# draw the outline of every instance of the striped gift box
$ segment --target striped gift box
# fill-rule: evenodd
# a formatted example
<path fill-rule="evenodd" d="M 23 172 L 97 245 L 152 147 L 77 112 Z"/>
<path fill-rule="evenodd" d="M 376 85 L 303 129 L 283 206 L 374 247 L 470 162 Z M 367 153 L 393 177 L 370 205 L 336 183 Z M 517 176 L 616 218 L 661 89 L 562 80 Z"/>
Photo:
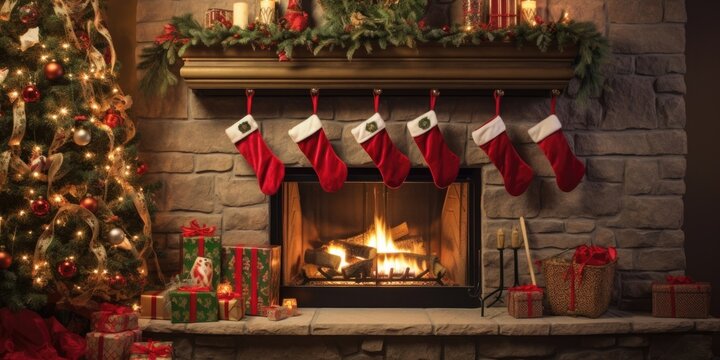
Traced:
<path fill-rule="evenodd" d="M 493 26 L 499 28 L 506 28 L 512 26 L 517 25 L 518 21 L 518 0 L 489 0 L 488 4 L 489 8 L 489 23 Z"/>

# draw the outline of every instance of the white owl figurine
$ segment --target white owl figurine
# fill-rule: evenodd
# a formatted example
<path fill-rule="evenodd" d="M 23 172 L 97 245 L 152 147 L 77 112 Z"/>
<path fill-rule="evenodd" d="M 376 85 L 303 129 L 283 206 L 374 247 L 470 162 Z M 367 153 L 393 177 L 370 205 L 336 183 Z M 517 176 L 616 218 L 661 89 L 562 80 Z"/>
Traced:
<path fill-rule="evenodd" d="M 191 273 L 192 278 L 198 286 L 212 287 L 213 273 L 213 264 L 211 259 L 202 257 L 197 257 L 192 268 Z"/>

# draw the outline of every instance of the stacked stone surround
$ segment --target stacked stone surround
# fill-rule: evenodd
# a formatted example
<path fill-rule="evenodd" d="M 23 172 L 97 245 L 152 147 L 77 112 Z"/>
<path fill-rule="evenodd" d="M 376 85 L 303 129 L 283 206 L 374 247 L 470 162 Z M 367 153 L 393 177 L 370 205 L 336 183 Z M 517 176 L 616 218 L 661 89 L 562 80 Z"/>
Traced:
<path fill-rule="evenodd" d="M 445 138 L 462 160 L 462 166 L 483 169 L 482 216 L 484 284 L 487 290 L 498 283 L 497 260 L 493 235 L 500 226 L 508 230 L 519 216 L 527 217 L 534 258 L 544 258 L 585 243 L 618 246 L 617 306 L 628 309 L 648 309 L 651 282 L 664 279 L 667 274 L 681 274 L 685 268 L 683 216 L 687 143 L 685 128 L 685 0 L 548 0 L 539 2 L 555 19 L 564 7 L 574 19 L 594 21 L 613 43 L 612 62 L 605 68 L 608 75 L 606 90 L 581 107 L 572 99 L 577 85 L 573 82 L 558 104 L 558 113 L 573 149 L 587 166 L 587 177 L 572 193 L 561 193 L 555 183 L 553 171 L 538 148 L 528 137 L 526 130 L 549 114 L 549 99 L 507 96 L 502 105 L 508 132 L 521 155 L 537 173 L 532 185 L 525 194 L 514 199 L 505 192 L 498 172 L 472 140 L 469 134 L 494 114 L 493 103 L 486 92 L 469 92 L 467 96 L 440 97 L 437 110 Z M 198 96 L 182 83 L 161 100 L 139 98 L 134 112 L 140 119 L 141 158 L 150 165 L 149 180 L 159 180 L 164 186 L 158 197 L 158 211 L 153 225 L 163 268 L 170 274 L 180 268 L 180 226 L 192 219 L 219 226 L 225 244 L 264 244 L 268 242 L 268 198 L 260 192 L 251 169 L 226 137 L 223 130 L 244 115 L 244 96 Z M 287 166 L 310 166 L 287 134 L 287 130 L 311 114 L 308 97 L 274 97 L 258 92 L 253 109 L 267 143 Z M 352 167 L 372 166 L 369 158 L 351 136 L 350 129 L 373 114 L 370 93 L 363 97 L 321 97 L 319 114 L 327 134 L 338 154 Z M 171 16 L 192 12 L 199 18 L 208 7 L 230 7 L 231 1 L 159 0 L 138 0 L 137 38 L 138 50 L 150 43 Z M 427 110 L 427 97 L 385 97 L 379 107 L 393 141 L 418 166 L 425 166 L 420 155 L 404 124 Z"/>

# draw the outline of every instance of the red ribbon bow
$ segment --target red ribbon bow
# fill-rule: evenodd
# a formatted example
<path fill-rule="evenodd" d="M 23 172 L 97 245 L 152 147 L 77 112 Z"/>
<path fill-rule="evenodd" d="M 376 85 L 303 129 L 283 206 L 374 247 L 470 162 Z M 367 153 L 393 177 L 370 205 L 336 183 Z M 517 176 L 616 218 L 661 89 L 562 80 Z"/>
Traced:
<path fill-rule="evenodd" d="M 188 43 L 189 39 L 179 37 L 178 31 L 177 27 L 171 24 L 165 24 L 163 29 L 163 33 L 155 38 L 155 43 L 159 45 L 163 44 L 169 41 L 174 43 L 177 42 Z"/>
<path fill-rule="evenodd" d="M 236 292 L 231 292 L 229 293 L 218 293 L 217 295 L 219 300 L 228 300 L 237 299 L 241 298 L 241 294 Z"/>
<path fill-rule="evenodd" d="M 154 360 L 158 357 L 170 357 L 172 352 L 172 347 L 168 345 L 156 345 L 152 340 L 148 340 L 147 345 L 143 345 L 140 343 L 135 343 L 132 345 L 131 352 L 133 354 L 147 355 L 150 360 Z"/>
<path fill-rule="evenodd" d="M 577 247 L 573 257 L 573 262 L 579 265 L 577 272 L 577 276 L 582 276 L 585 265 L 598 266 L 607 264 L 616 260 L 617 256 L 617 250 L 613 247 L 609 247 L 607 248 L 594 245 L 590 246 L 582 245 Z"/>
<path fill-rule="evenodd" d="M 134 311 L 129 307 L 120 305 L 116 305 L 111 303 L 103 303 L 100 307 L 100 311 L 103 312 L 107 312 L 111 314 L 112 315 L 118 315 L 131 313 Z"/>
<path fill-rule="evenodd" d="M 695 283 L 693 279 L 691 277 L 687 276 L 676 276 L 668 275 L 666 278 L 667 283 L 673 285 L 691 284 Z"/>
<path fill-rule="evenodd" d="M 204 223 L 201 227 L 197 220 L 192 220 L 189 227 L 181 226 L 182 234 L 183 232 L 183 237 L 208 236 L 214 236 L 216 228 L 215 226 L 207 227 Z"/>

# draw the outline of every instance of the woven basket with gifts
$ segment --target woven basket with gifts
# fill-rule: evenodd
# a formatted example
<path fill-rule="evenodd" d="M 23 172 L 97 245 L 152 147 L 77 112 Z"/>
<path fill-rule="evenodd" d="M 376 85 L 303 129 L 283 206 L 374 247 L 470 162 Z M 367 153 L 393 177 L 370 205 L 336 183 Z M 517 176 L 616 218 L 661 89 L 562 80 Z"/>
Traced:
<path fill-rule="evenodd" d="M 584 316 L 592 318 L 597 318 L 606 312 L 611 300 L 617 256 L 615 248 L 606 248 L 598 246 L 589 246 L 583 245 L 577 248 L 571 260 L 555 257 L 543 261 L 543 270 L 546 282 L 546 292 L 551 312 L 556 315 Z"/>

